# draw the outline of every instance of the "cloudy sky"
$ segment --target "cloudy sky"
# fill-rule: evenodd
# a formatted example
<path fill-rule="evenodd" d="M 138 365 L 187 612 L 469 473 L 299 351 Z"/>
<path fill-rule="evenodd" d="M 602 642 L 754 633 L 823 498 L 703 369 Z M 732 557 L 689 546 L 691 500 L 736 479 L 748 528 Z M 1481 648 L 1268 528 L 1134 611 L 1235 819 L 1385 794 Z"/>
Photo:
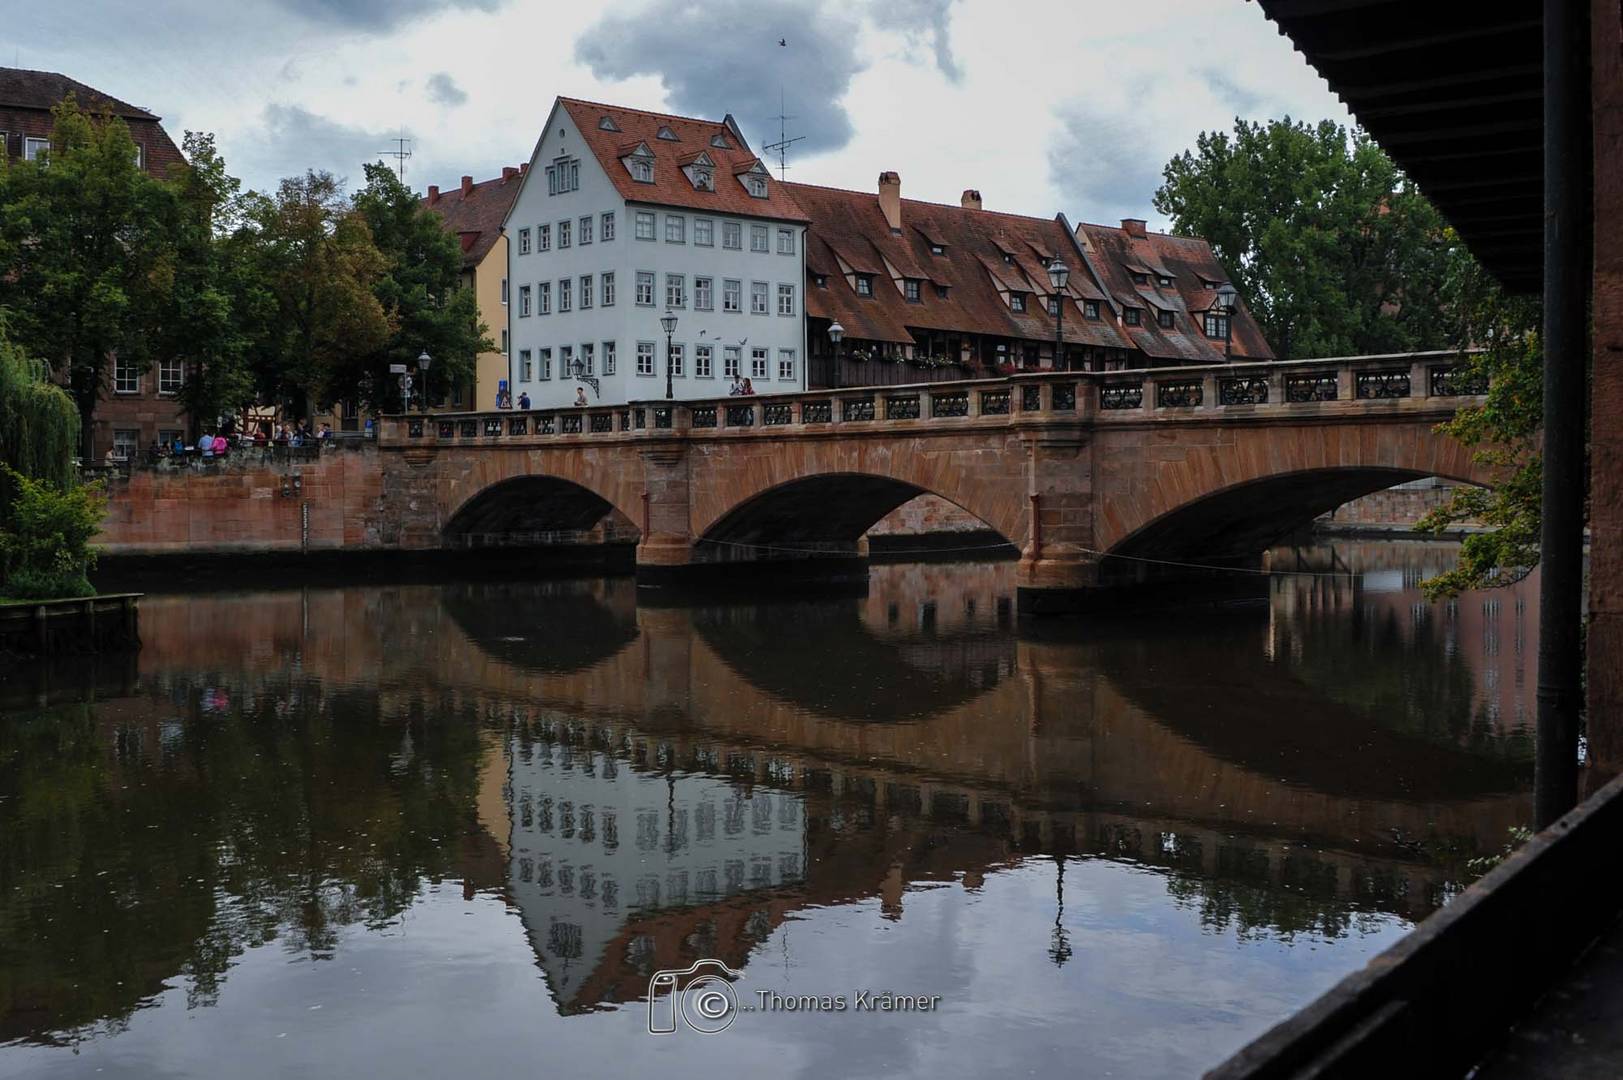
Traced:
<path fill-rule="evenodd" d="M 1345 111 L 1255 5 L 1244 0 L 614 0 L 604 3 L 516 0 L 74 0 L 24 6 L 8 20 L 9 64 L 63 73 L 160 114 L 176 142 L 187 128 L 214 132 L 232 170 L 256 188 L 308 168 L 326 168 L 359 183 L 362 162 L 378 159 L 402 132 L 412 140 L 406 178 L 414 186 L 453 185 L 464 172 L 483 178 L 527 158 L 553 97 L 561 94 L 711 118 L 732 112 L 757 151 L 778 137 L 780 97 L 791 117 L 791 179 L 868 190 L 883 169 L 900 172 L 905 196 L 955 203 L 966 186 L 981 189 L 987 208 L 1100 222 L 1155 214 L 1150 202 L 1165 162 L 1204 130 L 1228 127 L 1235 116 L 1349 120 Z"/>

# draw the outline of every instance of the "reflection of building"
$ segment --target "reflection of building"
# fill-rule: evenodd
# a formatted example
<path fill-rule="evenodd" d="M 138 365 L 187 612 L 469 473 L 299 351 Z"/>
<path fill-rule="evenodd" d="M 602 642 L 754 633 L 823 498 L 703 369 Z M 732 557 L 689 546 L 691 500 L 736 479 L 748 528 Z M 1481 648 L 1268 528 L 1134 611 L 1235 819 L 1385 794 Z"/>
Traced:
<path fill-rule="evenodd" d="M 726 781 L 688 771 L 650 772 L 609 751 L 518 735 L 510 745 L 511 897 L 521 911 L 559 1007 L 566 1012 L 591 1007 L 578 993 L 601 963 L 618 964 L 624 957 L 606 955 L 628 920 L 693 906 L 711 905 L 743 894 L 799 883 L 805 871 L 804 817 L 799 795 L 764 787 L 738 788 Z"/>

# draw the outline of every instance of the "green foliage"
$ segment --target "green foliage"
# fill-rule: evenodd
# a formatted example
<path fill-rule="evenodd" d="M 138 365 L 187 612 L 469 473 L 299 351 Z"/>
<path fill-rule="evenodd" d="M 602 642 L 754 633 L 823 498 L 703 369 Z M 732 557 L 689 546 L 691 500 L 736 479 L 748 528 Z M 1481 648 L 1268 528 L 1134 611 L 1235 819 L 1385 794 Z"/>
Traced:
<path fill-rule="evenodd" d="M 113 115 L 92 119 L 69 96 L 53 110 L 52 149 L 38 161 L 20 161 L 0 169 L 0 306 L 9 309 L 11 333 L 27 354 L 44 360 L 71 389 L 87 436 L 96 405 L 109 378 L 113 354 L 144 369 L 153 357 L 156 324 L 163 314 L 165 294 L 176 273 L 177 254 L 169 224 L 173 214 L 173 190 L 136 167 L 136 147 L 123 121 Z"/>
<path fill-rule="evenodd" d="M 1454 241 L 1436 211 L 1373 142 L 1328 120 L 1312 125 L 1286 119 L 1263 124 L 1236 120 L 1233 132 L 1202 132 L 1194 152 L 1186 151 L 1168 163 L 1154 203 L 1180 233 L 1207 238 L 1280 358 L 1383 353 L 1446 347 L 1451 342 L 1440 312 L 1442 287 Z"/>
<path fill-rule="evenodd" d="M 446 229 L 440 216 L 432 211 L 383 164 L 369 164 L 364 167 L 367 184 L 355 197 L 355 207 L 367 222 L 387 269 L 373 287 L 379 302 L 390 315 L 393 330 L 383 347 L 346 371 L 335 373 L 328 386 L 337 396 L 388 409 L 399 408 L 397 380 L 389 376 L 389 364 L 406 363 L 415 371 L 416 358 L 426 350 L 432 358 L 427 384 L 418 387 L 432 399 L 431 387 L 468 383 L 473 379 L 477 353 L 495 348 L 479 319 L 474 291 L 461 287 L 462 253 L 456 237 Z"/>
<path fill-rule="evenodd" d="M 1535 836 L 1533 829 L 1523 826 L 1512 826 L 1507 830 L 1508 838 L 1501 852 L 1470 859 L 1467 864 L 1470 870 L 1479 875 L 1485 874 L 1496 867 Z"/>
<path fill-rule="evenodd" d="M 73 400 L 61 389 L 48 381 L 46 367 L 42 362 L 30 360 L 6 337 L 4 320 L 0 318 L 0 468 L 64 488 L 74 481 L 73 457 L 79 442 L 80 419 Z M 14 488 L 7 472 L 0 472 L 0 520 L 6 520 Z"/>
<path fill-rule="evenodd" d="M 0 593 L 17 598 L 50 599 L 95 595 L 86 575 L 97 557 L 90 543 L 99 530 L 105 506 L 99 487 L 92 485 L 57 485 L 27 477 L 5 466 L 0 466 L 15 492 L 5 519 L 0 525 Z"/>

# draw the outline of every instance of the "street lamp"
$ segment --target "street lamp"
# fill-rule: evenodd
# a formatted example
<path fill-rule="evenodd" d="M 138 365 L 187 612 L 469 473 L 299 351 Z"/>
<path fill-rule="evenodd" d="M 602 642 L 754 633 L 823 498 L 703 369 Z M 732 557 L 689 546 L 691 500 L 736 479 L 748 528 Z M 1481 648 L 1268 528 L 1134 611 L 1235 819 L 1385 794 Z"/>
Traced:
<path fill-rule="evenodd" d="M 668 310 L 660 320 L 666 339 L 667 348 L 666 353 L 667 365 L 666 396 L 667 400 L 673 399 L 672 368 L 672 336 L 677 325 L 677 317 L 672 311 Z"/>
<path fill-rule="evenodd" d="M 1225 360 L 1232 359 L 1232 321 L 1237 301 L 1237 291 L 1231 283 L 1225 282 L 1218 287 L 1216 295 L 1216 306 L 1222 310 L 1224 314 Z"/>
<path fill-rule="evenodd" d="M 844 335 L 844 327 L 836 320 L 831 323 L 827 332 L 833 347 L 833 361 L 831 365 L 832 384 L 835 389 L 840 387 L 840 374 L 838 366 L 839 360 L 840 344 Z"/>
<path fill-rule="evenodd" d="M 420 375 L 420 387 L 418 391 L 421 407 L 425 412 L 427 407 L 427 382 L 426 373 L 431 364 L 431 358 L 425 348 L 418 357 L 416 362 Z"/>
<path fill-rule="evenodd" d="M 1063 346 L 1062 330 L 1063 316 L 1063 292 L 1068 282 L 1069 268 L 1056 256 L 1049 264 L 1047 270 L 1055 299 L 1055 313 L 1056 317 L 1054 365 L 1056 370 L 1065 370 L 1062 366 Z"/>

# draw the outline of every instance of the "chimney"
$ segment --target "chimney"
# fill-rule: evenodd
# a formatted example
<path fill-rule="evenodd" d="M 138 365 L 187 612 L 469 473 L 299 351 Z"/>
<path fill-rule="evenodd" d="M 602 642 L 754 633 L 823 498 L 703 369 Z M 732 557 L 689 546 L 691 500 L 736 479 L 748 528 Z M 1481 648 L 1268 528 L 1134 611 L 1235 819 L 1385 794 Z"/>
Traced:
<path fill-rule="evenodd" d="M 427 201 L 429 206 L 437 205 L 440 198 L 440 190 L 437 184 L 428 186 L 428 194 Z"/>
<path fill-rule="evenodd" d="M 901 231 L 901 203 L 899 174 L 892 171 L 881 172 L 878 181 L 878 195 L 881 208 L 892 233 L 898 235 Z"/>
<path fill-rule="evenodd" d="M 1146 220 L 1142 219 L 1124 218 L 1121 222 L 1121 228 L 1128 236 L 1141 239 L 1146 238 Z"/>
<path fill-rule="evenodd" d="M 464 197 L 471 193 L 473 186 L 473 178 L 469 175 L 463 175 L 461 178 L 461 192 Z"/>
<path fill-rule="evenodd" d="M 522 162 L 519 167 L 520 174 L 523 175 L 527 173 L 528 166 L 528 162 Z"/>
<path fill-rule="evenodd" d="M 979 191 L 975 189 L 965 189 L 962 194 L 961 199 L 961 205 L 963 209 L 979 210 L 983 208 L 983 204 L 981 195 Z"/>
<path fill-rule="evenodd" d="M 519 171 L 517 167 L 503 167 L 502 172 L 502 179 L 504 183 L 518 175 Z"/>

